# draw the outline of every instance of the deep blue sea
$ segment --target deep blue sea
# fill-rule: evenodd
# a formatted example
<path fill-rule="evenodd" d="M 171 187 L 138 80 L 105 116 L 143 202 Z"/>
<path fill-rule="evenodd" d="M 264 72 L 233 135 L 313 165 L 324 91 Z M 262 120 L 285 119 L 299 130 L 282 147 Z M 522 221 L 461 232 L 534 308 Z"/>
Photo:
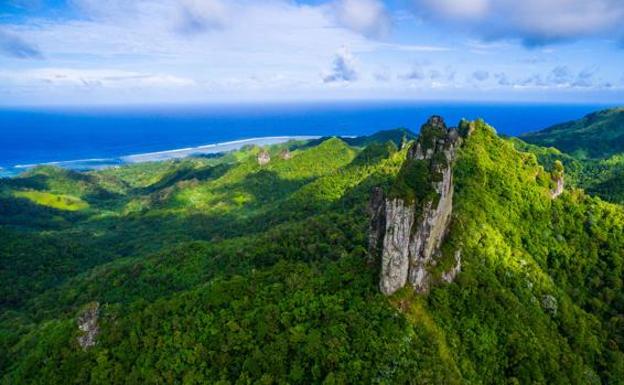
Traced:
<path fill-rule="evenodd" d="M 354 103 L 343 102 L 328 104 L 317 103 L 297 104 L 265 104 L 190 106 L 102 107 L 46 108 L 0 108 L 0 165 L 5 173 L 17 165 L 26 165 L 60 161 L 100 158 L 115 158 L 126 155 L 162 151 L 256 137 L 302 135 L 320 136 L 333 135 L 363 135 L 386 129 L 405 127 L 417 132 L 421 124 L 432 114 L 442 115 L 452 126 L 462 118 L 472 119 L 483 118 L 501 133 L 511 135 L 542 129 L 556 123 L 577 119 L 590 112 L 610 106 L 600 105 L 578 105 L 488 104 L 377 102 Z"/>

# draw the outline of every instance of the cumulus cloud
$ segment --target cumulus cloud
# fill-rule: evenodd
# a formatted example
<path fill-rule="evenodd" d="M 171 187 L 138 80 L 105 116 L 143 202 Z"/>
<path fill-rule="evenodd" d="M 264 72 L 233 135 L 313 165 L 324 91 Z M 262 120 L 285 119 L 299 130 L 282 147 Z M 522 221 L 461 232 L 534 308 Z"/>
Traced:
<path fill-rule="evenodd" d="M 426 61 L 422 61 L 413 64 L 410 70 L 402 74 L 398 75 L 398 79 L 410 81 L 426 81 L 436 85 L 454 83 L 457 73 L 452 66 L 447 66 L 442 69 L 440 69 L 433 64 Z"/>
<path fill-rule="evenodd" d="M 179 23 L 178 27 L 180 31 L 191 33 L 202 32 L 208 30 L 223 28 L 226 24 L 229 17 L 230 9 L 222 0 L 179 0 Z"/>
<path fill-rule="evenodd" d="M 389 32 L 391 24 L 391 19 L 387 11 L 383 2 L 378 0 L 335 0 L 329 7 L 337 21 L 340 25 L 347 28 L 369 37 L 380 37 L 384 36 Z"/>
<path fill-rule="evenodd" d="M 37 47 L 27 42 L 15 34 L 4 31 L 0 29 L 0 53 L 12 57 L 23 59 L 39 59 L 43 57 L 43 55 Z"/>
<path fill-rule="evenodd" d="M 510 80 L 507 74 L 503 72 L 499 72 L 494 74 L 494 78 L 499 85 L 502 86 L 510 86 L 514 84 L 510 81 Z"/>
<path fill-rule="evenodd" d="M 437 80 L 441 78 L 442 78 L 442 74 L 439 70 L 435 69 L 429 71 L 429 78 L 432 80 Z"/>
<path fill-rule="evenodd" d="M 624 2 L 620 0 L 498 0 L 415 0 L 416 10 L 422 17 L 438 21 L 445 21 L 454 26 L 470 30 L 485 39 L 516 38 L 520 39 L 528 46 L 542 45 L 554 42 L 599 36 L 615 37 L 624 36 L 624 29 L 621 22 L 624 17 Z"/>
<path fill-rule="evenodd" d="M 551 75 L 552 82 L 557 85 L 565 84 L 569 82 L 572 76 L 572 74 L 570 70 L 567 66 L 557 66 L 552 70 Z"/>
<path fill-rule="evenodd" d="M 441 15 L 446 18 L 460 20 L 467 20 L 479 19 L 486 15 L 490 5 L 488 0 L 417 0 L 416 5 L 423 7 L 421 11 L 426 14 L 433 16 Z"/>
<path fill-rule="evenodd" d="M 406 73 L 399 76 L 399 78 L 403 79 L 404 80 L 413 80 L 418 81 L 423 80 L 426 78 L 425 71 L 419 66 L 413 66 L 411 70 Z"/>
<path fill-rule="evenodd" d="M 594 67 L 588 67 L 576 72 L 572 71 L 568 66 L 557 66 L 549 72 L 545 74 L 533 74 L 511 85 L 525 87 L 550 88 L 609 88 L 613 85 L 609 82 L 601 82 L 598 76 L 598 68 Z"/>
<path fill-rule="evenodd" d="M 373 75 L 374 79 L 379 82 L 389 82 L 391 79 L 390 70 L 386 67 L 385 67 L 378 69 Z"/>
<path fill-rule="evenodd" d="M 323 76 L 323 82 L 327 83 L 338 82 L 352 82 L 358 80 L 358 75 L 355 66 L 355 59 L 348 49 L 343 47 L 335 55 L 332 68 L 330 72 Z"/>
<path fill-rule="evenodd" d="M 595 81 L 594 76 L 596 75 L 597 69 L 595 68 L 586 68 L 579 72 L 576 78 L 572 84 L 572 86 L 585 88 L 586 87 L 591 87 L 595 85 Z"/>
<path fill-rule="evenodd" d="M 480 82 L 481 82 L 485 81 L 489 79 L 490 75 L 488 71 L 480 70 L 476 70 L 478 71 L 473 72 L 472 77 L 474 79 Z"/>

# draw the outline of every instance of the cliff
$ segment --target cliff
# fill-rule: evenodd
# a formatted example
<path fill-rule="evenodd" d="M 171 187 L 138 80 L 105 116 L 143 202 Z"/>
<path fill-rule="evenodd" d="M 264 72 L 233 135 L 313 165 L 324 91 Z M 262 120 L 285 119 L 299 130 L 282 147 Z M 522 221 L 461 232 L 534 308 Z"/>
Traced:
<path fill-rule="evenodd" d="M 553 184 L 553 188 L 551 190 L 551 198 L 554 199 L 560 196 L 564 191 L 565 186 L 564 175 L 564 169 L 562 164 L 560 161 L 556 161 L 554 165 L 554 169 L 551 175 L 552 180 Z"/>
<path fill-rule="evenodd" d="M 421 133 L 417 141 L 409 149 L 407 158 L 395 182 L 385 198 L 381 189 L 374 190 L 370 205 L 371 222 L 369 236 L 370 257 L 381 261 L 380 291 L 389 296 L 409 283 L 417 292 L 426 292 L 432 283 L 431 267 L 435 266 L 441 257 L 441 247 L 450 225 L 453 205 L 453 175 L 452 166 L 456 151 L 462 140 L 458 130 L 447 128 L 442 118 L 434 115 L 421 129 Z M 461 252 L 457 250 L 453 256 L 455 265 L 441 276 L 444 281 L 452 281 L 459 271 L 461 260 Z"/>

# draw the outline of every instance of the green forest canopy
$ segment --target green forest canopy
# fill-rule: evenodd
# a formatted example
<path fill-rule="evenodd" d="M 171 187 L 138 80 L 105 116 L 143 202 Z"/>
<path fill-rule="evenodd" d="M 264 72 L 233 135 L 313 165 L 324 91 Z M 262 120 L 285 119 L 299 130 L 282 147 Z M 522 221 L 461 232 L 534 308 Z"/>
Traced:
<path fill-rule="evenodd" d="M 624 380 L 624 275 L 624 209 L 573 187 L 556 200 L 550 198 L 552 164 L 565 155 L 500 137 L 485 123 L 477 120 L 475 130 L 460 149 L 455 166 L 455 208 L 447 247 L 463 249 L 462 271 L 454 283 L 434 287 L 428 296 L 418 296 L 406 288 L 388 299 L 377 291 L 378 266 L 367 263 L 368 200 L 373 186 L 390 187 L 408 152 L 393 142 L 366 142 L 354 147 L 336 137 L 312 144 L 292 143 L 270 147 L 271 163 L 261 167 L 256 160 L 257 148 L 247 148 L 226 156 L 134 165 L 82 174 L 48 167 L 33 170 L 21 177 L 0 182 L 0 257 L 1 265 L 0 370 L 2 384 L 206 384 L 309 384 L 622 384 Z M 77 315 L 94 301 L 101 304 L 97 345 L 85 351 L 78 344 Z M 39 198 L 54 195 L 85 204 L 74 210 Z M 278 156 L 285 146 L 292 148 L 292 160 Z"/>

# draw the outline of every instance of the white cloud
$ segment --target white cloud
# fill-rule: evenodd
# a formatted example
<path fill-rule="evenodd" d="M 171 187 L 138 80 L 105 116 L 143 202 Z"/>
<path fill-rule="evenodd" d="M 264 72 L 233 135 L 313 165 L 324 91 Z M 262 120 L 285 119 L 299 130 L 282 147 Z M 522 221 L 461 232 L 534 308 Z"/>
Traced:
<path fill-rule="evenodd" d="M 434 15 L 441 15 L 447 18 L 459 20 L 481 19 L 486 15 L 490 8 L 490 0 L 419 0 L 416 4 L 423 7 L 422 11 L 424 11 Z"/>
<path fill-rule="evenodd" d="M 37 47 L 27 42 L 17 35 L 0 29 L 0 53 L 11 57 L 23 59 L 42 59 L 42 54 Z"/>
<path fill-rule="evenodd" d="M 621 71 L 609 63 L 604 73 L 582 74 L 580 70 L 605 61 L 604 43 L 600 56 L 581 54 L 566 63 L 570 69 L 570 77 L 550 73 L 554 64 L 575 55 L 558 51 L 549 62 L 519 63 L 515 54 L 523 50 L 511 42 L 457 41 L 456 36 L 439 38 L 431 28 L 416 17 L 399 16 L 396 6 L 384 6 L 381 0 L 319 0 L 315 1 L 271 0 L 69 0 L 75 8 L 63 16 L 25 16 L 25 21 L 4 18 L 1 27 L 5 34 L 0 40 L 12 44 L 11 51 L 0 47 L 0 103 L 18 102 L 74 100 L 78 102 L 166 101 L 171 99 L 198 102 L 228 98 L 232 100 L 299 97 L 312 99 L 345 95 L 357 97 L 408 96 L 414 92 L 430 97 L 442 97 L 427 91 L 445 89 L 453 98 L 462 93 L 453 90 L 484 90 L 494 87 L 521 87 L 528 73 L 539 74 L 527 81 L 526 88 L 580 88 L 582 84 L 606 85 L 603 75 L 617 83 Z M 502 6 L 522 8 L 509 0 L 502 0 L 493 8 L 494 0 L 419 0 L 421 16 L 470 29 L 483 23 L 483 37 L 527 37 L 520 27 L 525 25 L 521 14 L 502 13 Z M 478 69 L 488 70 L 490 77 L 481 84 L 471 76 Z M 492 20 L 513 16 L 518 18 L 507 20 L 510 26 L 481 19 L 490 15 Z M 487 65 L 472 53 L 471 49 L 489 54 Z M 41 60 L 19 60 L 28 54 Z M 339 46 L 350 48 L 336 53 Z M 532 54 L 542 54 L 542 50 L 533 50 Z M 530 6 L 535 0 L 525 0 Z M 503 79 L 498 73 L 508 74 Z"/>
<path fill-rule="evenodd" d="M 231 13 L 230 7 L 224 2 L 220 0 L 179 0 L 180 5 L 179 14 L 179 29 L 183 32 L 202 32 L 208 30 L 222 28 L 230 21 Z"/>
<path fill-rule="evenodd" d="M 498 81 L 499 85 L 520 88 L 533 88 L 545 90 L 564 89 L 572 90 L 573 89 L 592 89 L 596 90 L 613 88 L 612 82 L 602 80 L 599 74 L 597 67 L 586 67 L 576 71 L 571 70 L 568 66 L 558 65 L 548 72 L 542 73 L 535 73 L 516 81 L 511 81 L 505 73 L 496 74 L 495 77 Z"/>
<path fill-rule="evenodd" d="M 186 87 L 175 95 L 177 101 L 182 99 L 199 101 L 223 97 L 257 97 L 282 96 L 285 92 L 320 95 L 330 82 L 352 83 L 360 76 L 356 69 L 353 54 L 397 51 L 348 28 L 338 26 L 327 10 L 327 5 L 310 6 L 284 0 L 258 2 L 243 0 L 222 1 L 225 7 L 207 6 L 208 2 L 185 2 L 184 6 L 199 7 L 192 12 L 206 24 L 196 28 L 182 28 L 182 0 L 137 0 L 120 9 L 95 0 L 73 0 L 80 17 L 58 19 L 50 18 L 34 18 L 27 23 L 7 24 L 7 31 L 25 41 L 36 43 L 45 54 L 45 60 L 34 62 L 28 68 L 41 67 L 36 73 L 34 69 L 25 70 L 15 59 L 2 63 L 4 75 L 0 76 L 0 88 L 11 89 L 13 102 L 21 95 L 31 101 L 34 95 L 57 99 L 62 92 L 73 92 L 74 99 L 89 103 L 89 95 L 97 94 L 99 101 L 149 100 L 162 97 L 170 87 Z M 341 45 L 348 46 L 350 50 L 339 53 L 334 60 L 334 67 L 325 76 L 326 82 L 319 81 L 319 73 L 323 73 L 327 58 L 336 55 L 336 48 Z M 362 82 L 373 81 L 372 77 L 362 76 Z M 85 90 L 92 90 L 91 94 L 84 96 Z"/>
<path fill-rule="evenodd" d="M 478 70 L 474 72 L 473 71 L 472 78 L 480 82 L 482 82 L 488 80 L 490 76 L 489 72 L 484 70 Z"/>
<path fill-rule="evenodd" d="M 343 46 L 335 55 L 332 68 L 327 74 L 323 75 L 323 82 L 327 83 L 338 82 L 352 82 L 358 80 L 358 74 L 356 68 L 355 59 L 348 49 Z"/>
<path fill-rule="evenodd" d="M 95 70 L 83 69 L 59 68 L 43 68 L 39 69 L 18 71 L 4 71 L 0 72 L 0 79 L 4 79 L 19 84 L 30 84 L 37 82 L 55 86 L 66 87 L 70 86 L 75 87 L 84 87 L 91 88 L 95 87 L 114 88 L 139 88 L 162 87 L 183 87 L 194 86 L 195 82 L 191 79 L 165 74 L 158 74 L 134 72 L 111 69 L 99 69 Z"/>
<path fill-rule="evenodd" d="M 370 37 L 382 37 L 388 34 L 391 27 L 391 19 L 387 11 L 383 2 L 378 0 L 336 0 L 331 4 L 330 8 L 339 24 L 352 30 Z"/>
<path fill-rule="evenodd" d="M 399 76 L 400 79 L 404 80 L 417 81 L 424 80 L 426 77 L 424 69 L 419 65 L 414 65 L 408 72 Z"/>
<path fill-rule="evenodd" d="M 121 0 L 69 0 L 68 2 L 81 12 L 86 17 L 94 19 L 117 18 L 123 15 L 130 16 L 138 11 L 138 9 L 147 4 L 146 0 L 137 0 L 133 1 Z"/>
<path fill-rule="evenodd" d="M 448 21 L 451 25 L 461 28 L 467 28 L 487 39 L 508 38 L 519 38 L 527 45 L 540 45 L 552 42 L 598 36 L 605 36 L 613 38 L 621 38 L 624 33 L 621 21 L 624 17 L 624 2 L 620 0 L 470 0 L 415 0 L 416 11 L 424 17 L 438 21 Z"/>
<path fill-rule="evenodd" d="M 507 74 L 503 72 L 500 72 L 493 75 L 499 85 L 505 87 L 512 86 L 513 84 L 510 80 Z"/>

